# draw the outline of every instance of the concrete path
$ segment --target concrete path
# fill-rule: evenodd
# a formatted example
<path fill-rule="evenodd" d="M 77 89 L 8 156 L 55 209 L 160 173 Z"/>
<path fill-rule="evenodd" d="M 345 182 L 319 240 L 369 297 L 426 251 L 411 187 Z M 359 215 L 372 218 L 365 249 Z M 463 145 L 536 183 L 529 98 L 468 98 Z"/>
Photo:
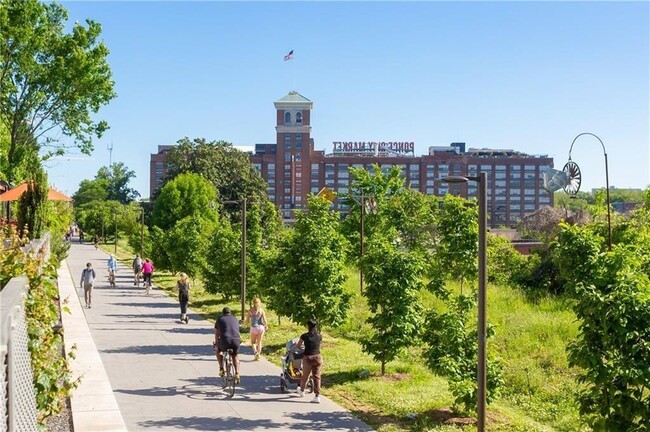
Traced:
<path fill-rule="evenodd" d="M 300 399 L 295 393 L 281 394 L 279 390 L 280 368 L 263 359 L 255 362 L 250 347 L 242 347 L 241 364 L 242 380 L 233 398 L 228 398 L 222 390 L 221 380 L 218 376 L 218 365 L 211 346 L 214 336 L 213 324 L 190 312 L 188 326 L 179 321 L 180 311 L 177 300 L 154 288 L 150 296 L 146 296 L 143 289 L 132 285 L 132 272 L 124 266 L 119 267 L 117 275 L 118 287 L 108 287 L 106 264 L 107 254 L 91 245 L 73 244 L 67 260 L 73 279 L 78 281 L 86 262 L 91 261 L 99 277 L 93 294 L 92 309 L 83 309 L 86 319 L 112 387 L 120 410 L 129 431 L 150 430 L 163 431 L 186 430 L 204 431 L 279 430 L 368 431 L 373 429 L 324 396 L 320 404 L 312 404 L 308 395 Z"/>
<path fill-rule="evenodd" d="M 58 271 L 58 282 L 59 292 L 64 305 L 70 310 L 69 314 L 64 312 L 61 317 L 64 328 L 65 351 L 69 353 L 75 345 L 74 358 L 69 358 L 69 364 L 74 380 L 81 378 L 79 386 L 72 391 L 71 400 L 71 409 L 75 431 L 100 431 L 123 432 L 127 431 L 106 372 L 94 341 L 82 307 L 83 299 L 78 298 L 78 278 L 75 282 L 70 273 L 65 260 Z"/>

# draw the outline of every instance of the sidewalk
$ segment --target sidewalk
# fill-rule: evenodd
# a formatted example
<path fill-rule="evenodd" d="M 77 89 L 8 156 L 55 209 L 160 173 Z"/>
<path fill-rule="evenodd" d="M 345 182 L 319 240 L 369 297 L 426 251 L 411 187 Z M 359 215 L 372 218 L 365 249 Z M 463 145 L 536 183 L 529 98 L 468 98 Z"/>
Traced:
<path fill-rule="evenodd" d="M 370 427 L 336 404 L 323 396 L 321 404 L 312 404 L 309 397 L 299 398 L 295 393 L 281 394 L 279 390 L 280 368 L 265 360 L 254 361 L 250 348 L 242 346 L 241 359 L 242 380 L 233 398 L 228 398 L 222 390 L 216 360 L 211 346 L 214 336 L 213 324 L 190 312 L 188 325 L 180 323 L 178 301 L 155 288 L 150 296 L 146 296 L 143 289 L 132 285 L 132 272 L 123 266 L 118 267 L 117 288 L 108 287 L 106 264 L 107 254 L 91 245 L 72 244 L 67 262 L 74 280 L 79 278 L 86 262 L 91 261 L 99 277 L 93 294 L 92 309 L 83 309 L 91 333 L 111 384 L 120 412 L 129 431 L 150 430 L 162 431 L 185 430 L 205 431 L 226 430 L 271 430 L 370 431 Z"/>

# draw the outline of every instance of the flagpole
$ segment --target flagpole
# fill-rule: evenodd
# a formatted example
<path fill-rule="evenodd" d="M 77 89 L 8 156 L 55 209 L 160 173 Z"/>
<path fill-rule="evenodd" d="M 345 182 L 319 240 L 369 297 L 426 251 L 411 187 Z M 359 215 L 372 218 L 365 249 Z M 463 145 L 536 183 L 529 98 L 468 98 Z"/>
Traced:
<path fill-rule="evenodd" d="M 292 60 L 292 68 L 293 86 L 293 91 L 296 91 L 295 80 L 295 66 Z M 291 59 L 294 60 L 296 59 Z"/>

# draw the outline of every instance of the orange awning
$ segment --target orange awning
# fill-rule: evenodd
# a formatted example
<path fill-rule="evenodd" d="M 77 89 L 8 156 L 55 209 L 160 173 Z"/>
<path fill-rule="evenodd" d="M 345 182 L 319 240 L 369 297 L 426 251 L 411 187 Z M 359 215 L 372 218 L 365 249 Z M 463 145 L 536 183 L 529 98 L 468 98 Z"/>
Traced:
<path fill-rule="evenodd" d="M 27 189 L 27 185 L 28 184 L 24 183 L 0 195 L 0 202 L 13 201 L 17 201 Z M 72 201 L 72 198 L 65 195 L 52 188 L 48 189 L 48 200 L 63 201 Z"/>

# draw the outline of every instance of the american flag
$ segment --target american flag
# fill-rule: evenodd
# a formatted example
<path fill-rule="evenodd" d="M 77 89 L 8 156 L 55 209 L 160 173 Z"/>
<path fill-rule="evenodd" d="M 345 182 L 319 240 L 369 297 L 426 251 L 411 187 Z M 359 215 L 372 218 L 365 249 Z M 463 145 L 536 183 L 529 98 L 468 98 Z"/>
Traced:
<path fill-rule="evenodd" d="M 284 56 L 284 61 L 287 61 L 294 58 L 294 52 L 292 49 L 288 54 Z"/>

